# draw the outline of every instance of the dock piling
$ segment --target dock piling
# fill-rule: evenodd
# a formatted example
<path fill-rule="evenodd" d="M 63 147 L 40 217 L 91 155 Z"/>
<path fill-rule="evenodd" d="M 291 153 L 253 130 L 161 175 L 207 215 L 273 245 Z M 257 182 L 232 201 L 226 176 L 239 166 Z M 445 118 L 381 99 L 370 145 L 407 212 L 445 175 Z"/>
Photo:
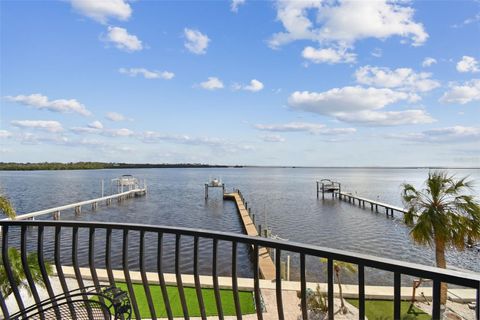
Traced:
<path fill-rule="evenodd" d="M 52 215 L 53 219 L 55 220 L 59 220 L 60 218 L 60 211 L 55 211 Z"/>

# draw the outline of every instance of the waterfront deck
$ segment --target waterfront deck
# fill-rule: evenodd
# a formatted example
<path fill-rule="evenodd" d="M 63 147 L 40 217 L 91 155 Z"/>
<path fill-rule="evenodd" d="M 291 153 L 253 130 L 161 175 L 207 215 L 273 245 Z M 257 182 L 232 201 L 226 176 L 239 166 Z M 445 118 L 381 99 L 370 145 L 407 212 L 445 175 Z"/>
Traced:
<path fill-rule="evenodd" d="M 232 200 L 236 202 L 237 209 L 243 224 L 244 229 L 247 235 L 256 237 L 260 235 L 254 223 L 251 218 L 249 213 L 241 196 L 237 191 L 232 193 L 224 193 L 224 199 Z M 259 250 L 259 269 L 263 279 L 268 280 L 274 280 L 276 276 L 275 266 L 271 258 L 269 253 L 266 248 L 262 247 Z"/>

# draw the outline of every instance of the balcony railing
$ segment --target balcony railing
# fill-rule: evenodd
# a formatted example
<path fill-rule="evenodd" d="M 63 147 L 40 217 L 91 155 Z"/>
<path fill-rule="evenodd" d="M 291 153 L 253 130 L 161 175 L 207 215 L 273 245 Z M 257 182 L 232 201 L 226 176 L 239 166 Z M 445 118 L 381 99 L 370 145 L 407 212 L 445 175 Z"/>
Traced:
<path fill-rule="evenodd" d="M 224 319 L 219 282 L 219 254 L 224 255 L 226 246 L 230 250 L 227 261 L 231 281 L 236 317 L 242 319 L 238 277 L 238 252 L 240 247 L 250 249 L 253 268 L 253 289 L 257 318 L 263 320 L 258 250 L 263 247 L 268 248 L 275 258 L 276 273 L 275 286 L 278 319 L 284 319 L 281 271 L 281 256 L 286 253 L 297 255 L 299 260 L 300 310 L 303 319 L 308 319 L 306 267 L 306 258 L 311 256 L 327 259 L 327 298 L 329 307 L 334 305 L 334 261 L 344 261 L 357 266 L 358 284 L 359 319 L 365 319 L 365 268 L 373 268 L 391 272 L 393 276 L 393 291 L 394 319 L 401 319 L 401 278 L 410 276 L 432 280 L 432 319 L 440 319 L 440 295 L 442 282 L 475 289 L 476 295 L 476 319 L 480 319 L 479 311 L 480 293 L 480 276 L 464 272 L 448 270 L 316 246 L 223 232 L 208 231 L 196 229 L 143 225 L 121 224 L 94 222 L 42 221 L 1 221 L 2 235 L 2 262 L 20 314 L 31 306 L 25 304 L 25 297 L 15 285 L 13 266 L 8 254 L 9 247 L 17 247 L 21 256 L 21 266 L 26 277 L 26 285 L 30 288 L 35 304 L 40 305 L 39 289 L 32 276 L 27 257 L 30 252 L 36 252 L 41 275 L 48 295 L 53 299 L 58 292 L 54 292 L 49 275 L 45 267 L 47 261 L 55 266 L 56 274 L 62 290 L 68 296 L 69 289 L 65 274 L 66 267 L 72 269 L 80 290 L 86 287 L 84 282 L 85 266 L 88 268 L 93 285 L 98 288 L 105 284 L 99 272 L 103 270 L 108 283 L 113 286 L 118 281 L 119 273 L 126 284 L 133 315 L 137 320 L 141 317 L 131 277 L 132 272 L 139 274 L 150 313 L 148 318 L 157 319 L 156 305 L 163 304 L 168 318 L 172 320 L 174 315 L 168 296 L 165 278 L 165 260 L 173 261 L 176 282 L 184 319 L 190 318 L 184 290 L 181 263 L 185 256 L 181 252 L 183 243 L 193 243 L 193 255 L 188 258 L 193 265 L 193 281 L 196 292 L 201 317 L 206 320 L 206 311 L 201 288 L 199 261 L 199 246 L 207 242 L 212 245 L 211 276 L 218 317 Z M 164 301 L 154 301 L 151 290 L 154 285 L 160 287 Z M 168 254 L 163 240 L 167 235 L 174 240 L 174 249 Z M 0 297 L 0 304 L 4 317 L 9 319 L 11 312 L 7 307 L 4 297 Z M 332 306 L 328 310 L 328 319 L 334 319 L 334 310 Z M 145 258 L 147 254 L 150 262 L 154 259 L 156 263 L 147 265 Z M 156 281 L 150 280 L 153 267 Z M 222 270 L 225 270 L 225 259 L 222 259 Z M 79 253 L 86 258 L 79 262 Z M 113 233 L 121 236 L 112 239 Z M 132 264 L 138 271 L 131 270 Z M 223 247 L 219 251 L 219 241 Z"/>

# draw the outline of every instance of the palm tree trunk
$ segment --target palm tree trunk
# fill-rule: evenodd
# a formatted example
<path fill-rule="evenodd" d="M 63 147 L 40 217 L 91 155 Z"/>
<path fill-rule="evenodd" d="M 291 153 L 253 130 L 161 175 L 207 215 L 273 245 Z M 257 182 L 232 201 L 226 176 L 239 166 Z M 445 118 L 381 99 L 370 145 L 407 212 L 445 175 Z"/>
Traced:
<path fill-rule="evenodd" d="M 339 289 L 339 295 L 341 304 L 340 309 L 341 314 L 345 314 L 347 310 L 346 311 L 346 307 L 344 303 L 342 287 L 340 277 L 339 270 L 336 270 L 335 274 L 336 276 Z"/>
<path fill-rule="evenodd" d="M 435 251 L 436 263 L 437 267 L 446 269 L 445 248 L 445 242 L 438 239 L 435 239 Z M 441 288 L 440 303 L 445 306 L 447 299 L 447 283 L 441 283 Z"/>

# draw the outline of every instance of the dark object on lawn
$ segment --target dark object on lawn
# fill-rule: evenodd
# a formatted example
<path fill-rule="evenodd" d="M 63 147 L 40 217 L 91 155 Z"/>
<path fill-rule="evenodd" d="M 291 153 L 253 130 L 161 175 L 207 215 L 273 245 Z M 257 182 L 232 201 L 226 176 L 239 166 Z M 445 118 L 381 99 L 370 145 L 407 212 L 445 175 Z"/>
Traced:
<path fill-rule="evenodd" d="M 82 289 L 78 289 L 62 294 L 56 296 L 52 299 L 47 299 L 38 305 L 34 305 L 26 309 L 11 316 L 9 319 L 68 319 L 68 318 L 80 320 L 87 319 L 124 319 L 126 320 L 131 319 L 131 310 L 130 301 L 127 293 L 115 287 L 111 287 L 103 286 L 97 289 L 93 286 Z"/>

